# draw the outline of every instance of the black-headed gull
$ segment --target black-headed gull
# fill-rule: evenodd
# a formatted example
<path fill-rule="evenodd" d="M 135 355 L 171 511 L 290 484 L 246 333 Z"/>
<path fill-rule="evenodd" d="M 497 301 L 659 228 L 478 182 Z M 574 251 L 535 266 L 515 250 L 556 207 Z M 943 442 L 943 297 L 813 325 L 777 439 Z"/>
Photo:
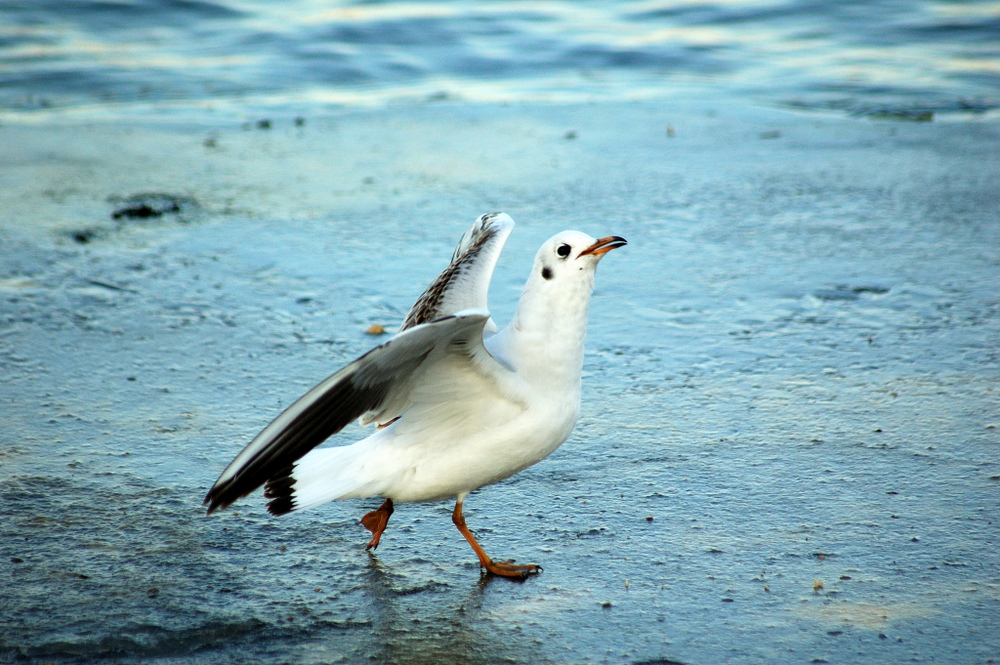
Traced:
<path fill-rule="evenodd" d="M 504 213 L 483 214 L 463 236 L 448 266 L 413 305 L 397 335 L 347 365 L 298 399 L 251 441 L 223 472 L 204 499 L 210 514 L 264 486 L 268 510 L 275 516 L 338 499 L 384 497 L 382 506 L 361 519 L 372 535 L 367 548 L 376 548 L 396 502 L 433 501 L 456 498 L 453 520 L 489 574 L 521 578 L 540 571 L 540 566 L 493 561 L 480 547 L 461 514 L 468 493 L 508 477 L 544 459 L 566 440 L 578 419 L 587 316 L 597 264 L 605 253 L 627 243 L 618 235 L 596 239 L 577 231 L 564 231 L 547 240 L 538 251 L 512 321 L 500 331 L 487 310 L 487 294 L 494 266 L 515 223 Z M 349 446 L 313 449 L 359 417 L 363 425 L 378 424 L 375 433 Z"/>

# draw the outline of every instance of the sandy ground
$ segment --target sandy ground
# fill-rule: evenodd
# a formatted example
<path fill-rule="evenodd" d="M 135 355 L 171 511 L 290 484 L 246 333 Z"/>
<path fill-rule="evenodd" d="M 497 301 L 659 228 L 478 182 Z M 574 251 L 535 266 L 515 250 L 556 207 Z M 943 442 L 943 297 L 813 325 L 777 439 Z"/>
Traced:
<path fill-rule="evenodd" d="M 227 124 L 0 124 L 0 366 L 5 423 L 0 439 L 0 616 L 0 659 L 64 662 L 117 661 L 494 663 L 923 662 L 983 663 L 1000 653 L 1000 558 L 994 549 L 1000 516 L 1000 421 L 997 342 L 1000 337 L 1000 135 L 995 121 L 905 122 L 799 114 L 774 108 L 689 102 L 552 107 L 432 105 Z M 279 520 L 266 516 L 260 499 L 246 499 L 226 514 L 204 518 L 200 499 L 225 464 L 283 405 L 379 340 L 365 332 L 374 322 L 394 331 L 412 300 L 444 265 L 457 238 L 478 213 L 504 209 L 519 223 L 497 270 L 491 296 L 496 319 L 508 319 L 537 244 L 562 228 L 625 236 L 631 244 L 602 263 L 592 306 L 582 419 L 571 439 L 546 462 L 468 499 L 466 515 L 490 552 L 542 564 L 544 573 L 523 583 L 480 579 L 473 555 L 449 521 L 449 504 L 399 506 L 376 556 L 365 554 L 366 533 L 355 521 L 376 502 L 345 502 Z"/>

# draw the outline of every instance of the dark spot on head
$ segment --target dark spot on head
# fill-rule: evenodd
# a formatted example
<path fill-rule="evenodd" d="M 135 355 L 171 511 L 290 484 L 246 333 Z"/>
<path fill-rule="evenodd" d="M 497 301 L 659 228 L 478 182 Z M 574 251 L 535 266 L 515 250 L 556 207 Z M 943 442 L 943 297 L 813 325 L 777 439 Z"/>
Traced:
<path fill-rule="evenodd" d="M 545 265 L 542 270 L 542 277 L 547 280 L 552 280 L 553 274 L 551 268 Z"/>
<path fill-rule="evenodd" d="M 571 250 L 570 245 L 566 244 L 562 244 L 557 250 L 557 254 L 561 257 L 565 258 L 570 254 Z"/>

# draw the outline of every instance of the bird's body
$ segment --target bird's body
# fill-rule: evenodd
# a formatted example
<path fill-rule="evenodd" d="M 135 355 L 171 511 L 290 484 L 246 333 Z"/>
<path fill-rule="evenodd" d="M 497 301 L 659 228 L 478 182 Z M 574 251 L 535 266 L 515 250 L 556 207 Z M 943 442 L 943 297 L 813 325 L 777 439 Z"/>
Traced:
<path fill-rule="evenodd" d="M 497 257 L 514 224 L 507 215 L 496 213 L 481 216 L 462 239 L 449 266 L 416 302 L 397 336 L 348 365 L 299 399 L 258 435 L 225 470 L 206 498 L 210 513 L 264 485 L 270 512 L 281 514 L 338 499 L 384 496 L 386 503 L 362 521 L 375 534 L 368 547 L 376 547 L 395 502 L 432 501 L 457 498 L 454 520 L 489 572 L 518 577 L 538 571 L 537 567 L 493 563 L 480 549 L 461 518 L 461 505 L 469 492 L 508 477 L 545 458 L 567 439 L 579 415 L 584 341 L 595 269 L 601 254 L 625 242 L 616 236 L 597 240 L 576 231 L 562 232 L 542 245 L 510 325 L 498 331 L 486 308 L 486 294 Z M 380 424 L 371 436 L 348 446 L 312 449 L 358 417 L 365 424 Z"/>

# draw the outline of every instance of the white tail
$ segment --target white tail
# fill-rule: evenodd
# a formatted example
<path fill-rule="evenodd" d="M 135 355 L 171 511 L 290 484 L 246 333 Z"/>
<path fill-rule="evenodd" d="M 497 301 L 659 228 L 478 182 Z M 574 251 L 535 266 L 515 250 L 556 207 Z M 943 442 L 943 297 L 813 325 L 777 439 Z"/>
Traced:
<path fill-rule="evenodd" d="M 388 474 L 367 439 L 348 446 L 315 449 L 298 460 L 286 473 L 268 480 L 264 495 L 269 498 L 268 509 L 272 514 L 279 515 L 339 499 L 367 497 L 378 494 L 393 481 L 392 474 Z"/>

